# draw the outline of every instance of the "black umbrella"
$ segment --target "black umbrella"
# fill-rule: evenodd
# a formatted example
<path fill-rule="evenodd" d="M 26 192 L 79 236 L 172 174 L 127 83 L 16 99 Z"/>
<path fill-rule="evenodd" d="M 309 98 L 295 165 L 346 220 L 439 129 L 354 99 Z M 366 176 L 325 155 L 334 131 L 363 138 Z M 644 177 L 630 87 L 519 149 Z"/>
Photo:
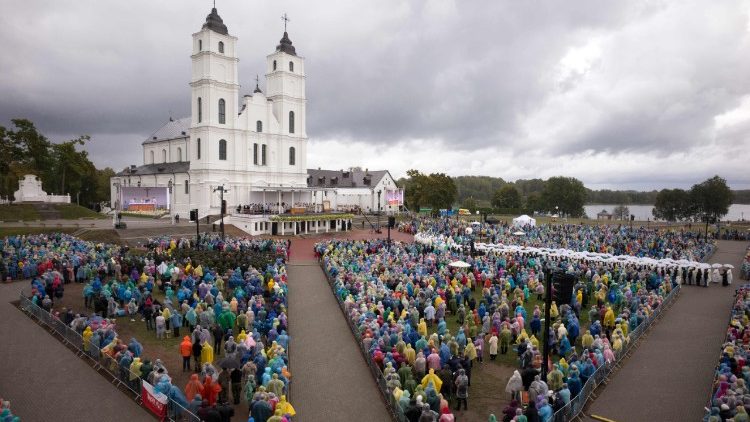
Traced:
<path fill-rule="evenodd" d="M 240 362 L 237 360 L 231 357 L 225 357 L 218 363 L 219 367 L 226 369 L 235 369 L 240 368 Z"/>

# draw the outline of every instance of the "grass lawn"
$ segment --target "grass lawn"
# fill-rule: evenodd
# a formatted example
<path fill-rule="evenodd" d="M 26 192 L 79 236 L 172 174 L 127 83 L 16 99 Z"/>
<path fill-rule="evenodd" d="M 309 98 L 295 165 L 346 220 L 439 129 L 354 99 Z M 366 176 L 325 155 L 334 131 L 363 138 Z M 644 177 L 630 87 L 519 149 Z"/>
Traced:
<path fill-rule="evenodd" d="M 40 215 L 32 204 L 7 204 L 5 205 L 0 205 L 0 221 L 7 221 L 11 222 L 40 220 Z"/>
<path fill-rule="evenodd" d="M 74 204 L 58 204 L 53 207 L 59 212 L 61 219 L 78 219 L 82 218 L 101 219 L 107 218 L 107 217 L 90 209 Z"/>

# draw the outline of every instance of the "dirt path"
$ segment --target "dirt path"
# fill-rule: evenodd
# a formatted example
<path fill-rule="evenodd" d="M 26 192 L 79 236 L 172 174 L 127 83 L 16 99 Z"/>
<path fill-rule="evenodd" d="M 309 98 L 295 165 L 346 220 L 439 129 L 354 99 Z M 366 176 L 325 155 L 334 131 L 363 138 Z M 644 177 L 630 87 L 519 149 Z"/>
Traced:
<path fill-rule="evenodd" d="M 590 407 L 588 413 L 619 421 L 676 421 L 699 420 L 704 414 L 703 407 L 707 404 L 713 379 L 714 368 L 718 361 L 735 289 L 714 284 L 708 287 L 684 286 L 677 301 L 651 332 Z M 709 262 L 730 263 L 738 269 L 747 246 L 746 242 L 719 241 L 718 250 Z M 735 275 L 735 284 L 743 283 Z"/>

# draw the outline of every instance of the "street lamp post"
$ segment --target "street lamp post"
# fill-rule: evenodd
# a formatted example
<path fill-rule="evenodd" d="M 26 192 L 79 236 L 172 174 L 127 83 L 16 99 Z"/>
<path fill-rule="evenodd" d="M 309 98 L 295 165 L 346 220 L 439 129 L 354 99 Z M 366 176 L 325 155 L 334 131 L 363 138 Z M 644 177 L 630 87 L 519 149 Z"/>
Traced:
<path fill-rule="evenodd" d="M 171 197 L 173 188 L 173 181 L 170 179 L 168 182 L 168 191 L 170 203 L 170 209 L 169 209 L 171 220 L 171 222 L 174 226 L 175 221 L 174 216 L 174 204 Z"/>
<path fill-rule="evenodd" d="M 378 199 L 378 203 L 377 222 L 377 232 L 379 233 L 381 232 L 380 225 L 381 202 L 381 195 L 382 191 L 380 190 L 377 191 Z"/>
<path fill-rule="evenodd" d="M 222 237 L 222 241 L 225 241 L 225 236 L 224 217 L 225 209 L 223 195 L 230 191 L 223 186 L 225 185 L 221 185 L 213 190 L 215 192 L 220 191 L 220 213 L 221 217 L 220 224 L 220 228 Z"/>

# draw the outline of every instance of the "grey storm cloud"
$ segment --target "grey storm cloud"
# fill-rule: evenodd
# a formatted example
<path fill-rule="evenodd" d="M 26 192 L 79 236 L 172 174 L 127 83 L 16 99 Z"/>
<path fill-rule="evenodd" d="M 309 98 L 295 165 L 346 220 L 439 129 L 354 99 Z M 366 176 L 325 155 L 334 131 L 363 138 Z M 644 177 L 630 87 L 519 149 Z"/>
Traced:
<path fill-rule="evenodd" d="M 606 172 L 600 162 L 634 163 L 612 179 L 623 185 L 656 184 L 680 179 L 685 173 L 673 172 L 654 178 L 637 166 L 641 156 L 669 157 L 680 151 L 685 162 L 704 160 L 701 167 L 707 175 L 741 167 L 735 152 L 747 150 L 750 107 L 750 8 L 745 0 L 604 2 L 598 1 L 545 2 L 424 0 L 412 1 L 254 2 L 219 0 L 216 5 L 231 34 L 238 37 L 241 94 L 253 92 L 255 75 L 265 72 L 265 56 L 273 51 L 283 32 L 282 13 L 290 14 L 289 34 L 299 54 L 306 58 L 309 134 L 311 142 L 326 148 L 311 156 L 311 166 L 329 164 L 328 157 L 346 146 L 355 156 L 335 167 L 360 164 L 358 156 L 373 146 L 391 153 L 362 163 L 390 167 L 397 176 L 417 162 L 426 171 L 445 171 L 454 174 L 489 174 L 509 179 L 547 175 L 559 155 L 592 161 L 585 172 L 563 165 L 557 170 L 597 184 Z M 177 0 L 128 2 L 27 0 L 8 3 L 0 17 L 0 37 L 9 50 L 0 57 L 0 124 L 8 125 L 11 118 L 27 117 L 54 140 L 85 134 L 93 135 L 89 151 L 98 164 L 119 168 L 142 161 L 139 143 L 171 117 L 188 116 L 191 34 L 199 30 L 211 8 L 211 2 Z M 427 162 L 397 156 L 397 151 L 409 151 L 409 145 L 428 145 L 446 159 Z M 469 164 L 454 166 L 455 151 L 486 151 Z M 725 175 L 737 184 L 750 184 L 746 175 Z M 708 148 L 714 148 L 717 163 L 704 163 Z M 535 157 L 531 164 L 517 165 L 518 157 Z M 722 115 L 732 115 L 722 127 L 716 126 Z"/>

